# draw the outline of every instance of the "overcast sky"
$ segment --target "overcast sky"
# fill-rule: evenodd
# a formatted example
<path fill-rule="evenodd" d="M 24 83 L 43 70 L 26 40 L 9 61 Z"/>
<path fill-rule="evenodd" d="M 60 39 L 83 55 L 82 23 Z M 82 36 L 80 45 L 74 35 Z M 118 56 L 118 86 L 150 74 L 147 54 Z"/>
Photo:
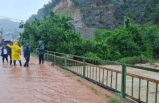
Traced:
<path fill-rule="evenodd" d="M 32 14 L 36 14 L 38 10 L 39 9 L 43 7 L 43 5 L 49 3 L 47 2 L 51 0 L 0 0 L 0 16 L 3 16 L 17 19 L 24 20 L 24 21 L 28 19 Z"/>

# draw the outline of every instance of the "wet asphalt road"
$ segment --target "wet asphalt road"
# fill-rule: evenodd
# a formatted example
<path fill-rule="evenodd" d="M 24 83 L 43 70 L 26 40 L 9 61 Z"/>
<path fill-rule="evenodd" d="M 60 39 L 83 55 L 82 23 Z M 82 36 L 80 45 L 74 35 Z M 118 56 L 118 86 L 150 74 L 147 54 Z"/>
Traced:
<path fill-rule="evenodd" d="M 33 57 L 31 57 L 30 66 L 29 68 L 24 67 L 20 67 L 18 61 L 16 66 L 10 66 L 9 63 L 2 63 L 1 59 L 0 61 L 0 103 L 107 103 L 107 99 L 95 94 L 93 91 L 82 85 L 75 80 L 71 79 L 63 74 L 55 68 L 56 66 L 52 67 L 50 66 L 46 63 L 43 65 L 39 65 L 37 59 Z M 22 62 L 24 63 L 24 61 L 22 58 Z"/>

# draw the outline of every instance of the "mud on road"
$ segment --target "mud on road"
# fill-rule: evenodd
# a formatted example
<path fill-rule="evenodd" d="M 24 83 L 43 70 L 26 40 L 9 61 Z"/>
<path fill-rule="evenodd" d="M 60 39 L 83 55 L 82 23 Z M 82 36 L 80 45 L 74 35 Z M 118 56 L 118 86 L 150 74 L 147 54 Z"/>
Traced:
<path fill-rule="evenodd" d="M 30 67 L 29 68 L 23 67 L 18 66 L 18 62 L 16 66 L 10 66 L 9 63 L 2 63 L 0 60 L 0 82 L 1 80 L 0 89 L 0 95 L 1 93 L 0 99 L 0 103 L 109 103 L 108 101 L 108 97 L 113 96 L 115 95 L 110 92 L 90 82 L 75 75 L 56 66 L 54 66 L 48 65 L 52 63 L 46 63 L 46 61 L 44 65 L 39 65 L 37 59 L 33 57 L 31 57 Z M 24 60 L 21 61 L 24 62 Z"/>

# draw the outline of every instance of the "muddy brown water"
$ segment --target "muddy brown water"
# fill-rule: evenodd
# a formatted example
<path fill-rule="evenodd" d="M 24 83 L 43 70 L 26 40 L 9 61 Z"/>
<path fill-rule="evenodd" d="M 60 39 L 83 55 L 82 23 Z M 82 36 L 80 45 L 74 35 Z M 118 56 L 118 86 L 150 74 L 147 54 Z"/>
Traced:
<path fill-rule="evenodd" d="M 100 72 L 98 67 L 96 71 L 96 67 L 88 66 L 86 66 L 86 77 L 88 77 L 110 87 L 111 87 L 111 71 L 108 71 L 108 76 L 107 75 L 107 70 L 104 70 L 104 76 L 103 73 L 103 69 L 100 70 Z M 139 96 L 139 78 L 134 78 L 133 87 L 132 84 L 132 77 L 128 76 L 126 76 L 126 93 L 131 96 L 132 94 L 132 86 L 133 88 L 133 97 L 137 98 L 138 100 Z M 159 73 L 155 72 L 145 71 L 147 70 L 142 70 L 130 67 L 127 67 L 127 73 L 136 74 L 134 75 L 142 76 L 148 78 L 155 79 L 159 81 Z M 148 93 L 148 103 L 155 103 L 156 84 L 152 82 L 149 82 Z M 140 97 L 141 100 L 146 102 L 147 86 L 147 81 L 141 79 Z M 106 67 L 113 70 L 117 70 L 121 71 L 122 70 L 122 66 L 118 65 L 105 65 L 100 67 Z M 76 67 L 67 67 L 74 71 L 79 73 L 80 74 L 84 73 L 83 72 L 83 66 L 80 66 Z M 118 73 L 117 78 L 117 90 L 121 91 L 121 75 L 122 74 Z M 116 73 L 114 72 L 112 72 L 112 88 L 116 89 L 115 88 L 116 84 Z M 145 67 L 149 67 L 154 68 L 154 67 L 148 64 L 136 64 L 139 66 Z M 158 89 L 157 93 L 158 93 L 157 99 L 157 103 L 159 103 L 159 87 L 158 85 Z M 155 67 L 155 69 L 159 69 L 159 67 Z M 158 63 L 157 65 L 159 65 Z M 108 79 L 106 78 L 108 77 Z"/>
<path fill-rule="evenodd" d="M 101 95 L 99 91 L 98 94 L 97 94 L 87 86 L 83 85 L 76 80 L 72 79 L 71 79 L 63 74 L 54 67 L 49 66 L 45 61 L 45 65 L 39 65 L 37 59 L 33 57 L 31 57 L 30 66 L 29 68 L 19 66 L 18 61 L 16 66 L 10 66 L 9 63 L 2 63 L 0 60 L 0 103 L 108 103 L 108 97 L 107 99 L 105 95 L 111 95 L 111 93 L 104 89 L 100 88 L 102 93 Z M 98 91 L 98 87 L 96 86 L 96 87 Z M 24 62 L 24 60 L 21 61 Z"/>
<path fill-rule="evenodd" d="M 159 73 L 147 71 L 145 70 L 136 69 L 136 68 L 127 67 L 127 72 L 133 74 L 141 76 L 148 78 L 155 79 L 159 81 Z M 156 84 L 152 82 L 149 82 L 148 93 L 148 103 L 155 103 L 155 96 Z M 147 82 L 146 80 L 142 80 L 141 78 L 141 83 L 140 98 L 142 101 L 146 101 L 147 87 Z M 139 97 L 138 93 L 139 95 L 139 78 L 134 78 L 133 91 L 133 95 L 136 99 L 137 98 Z M 128 76 L 126 76 L 126 90 L 127 94 L 131 95 L 132 93 L 132 77 Z M 121 70 L 119 71 L 123 70 L 121 69 L 122 67 L 118 65 L 114 66 L 115 65 L 110 65 L 105 67 L 111 68 L 117 70 Z M 137 64 L 138 66 L 149 67 L 154 68 L 154 67 L 151 66 L 146 64 Z M 159 103 L 159 88 L 158 86 L 158 92 L 157 90 L 158 95 L 158 98 L 157 103 Z M 120 79 L 118 80 L 121 80 L 121 76 L 117 77 Z M 156 69 L 159 69 L 159 68 L 155 68 Z M 116 79 L 114 78 L 113 78 L 114 80 Z M 120 82 L 118 83 L 119 85 L 120 83 Z M 120 84 L 119 86 L 120 89 Z"/>

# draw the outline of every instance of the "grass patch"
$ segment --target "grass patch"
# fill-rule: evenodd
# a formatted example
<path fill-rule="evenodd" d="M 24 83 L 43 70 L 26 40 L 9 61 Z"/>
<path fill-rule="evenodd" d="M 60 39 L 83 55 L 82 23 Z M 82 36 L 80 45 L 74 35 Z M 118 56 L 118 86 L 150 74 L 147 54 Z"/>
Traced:
<path fill-rule="evenodd" d="M 82 81 L 78 78 L 77 81 L 80 82 Z"/>
<path fill-rule="evenodd" d="M 37 56 L 37 53 L 35 52 L 31 52 L 30 55 L 33 56 Z"/>
<path fill-rule="evenodd" d="M 124 103 L 119 99 L 121 98 L 115 97 L 110 97 L 109 100 L 110 103 Z"/>
<path fill-rule="evenodd" d="M 97 91 L 94 87 L 90 86 L 90 88 L 97 96 Z"/>
<path fill-rule="evenodd" d="M 71 77 L 70 73 L 66 74 L 65 73 L 65 77 Z"/>

